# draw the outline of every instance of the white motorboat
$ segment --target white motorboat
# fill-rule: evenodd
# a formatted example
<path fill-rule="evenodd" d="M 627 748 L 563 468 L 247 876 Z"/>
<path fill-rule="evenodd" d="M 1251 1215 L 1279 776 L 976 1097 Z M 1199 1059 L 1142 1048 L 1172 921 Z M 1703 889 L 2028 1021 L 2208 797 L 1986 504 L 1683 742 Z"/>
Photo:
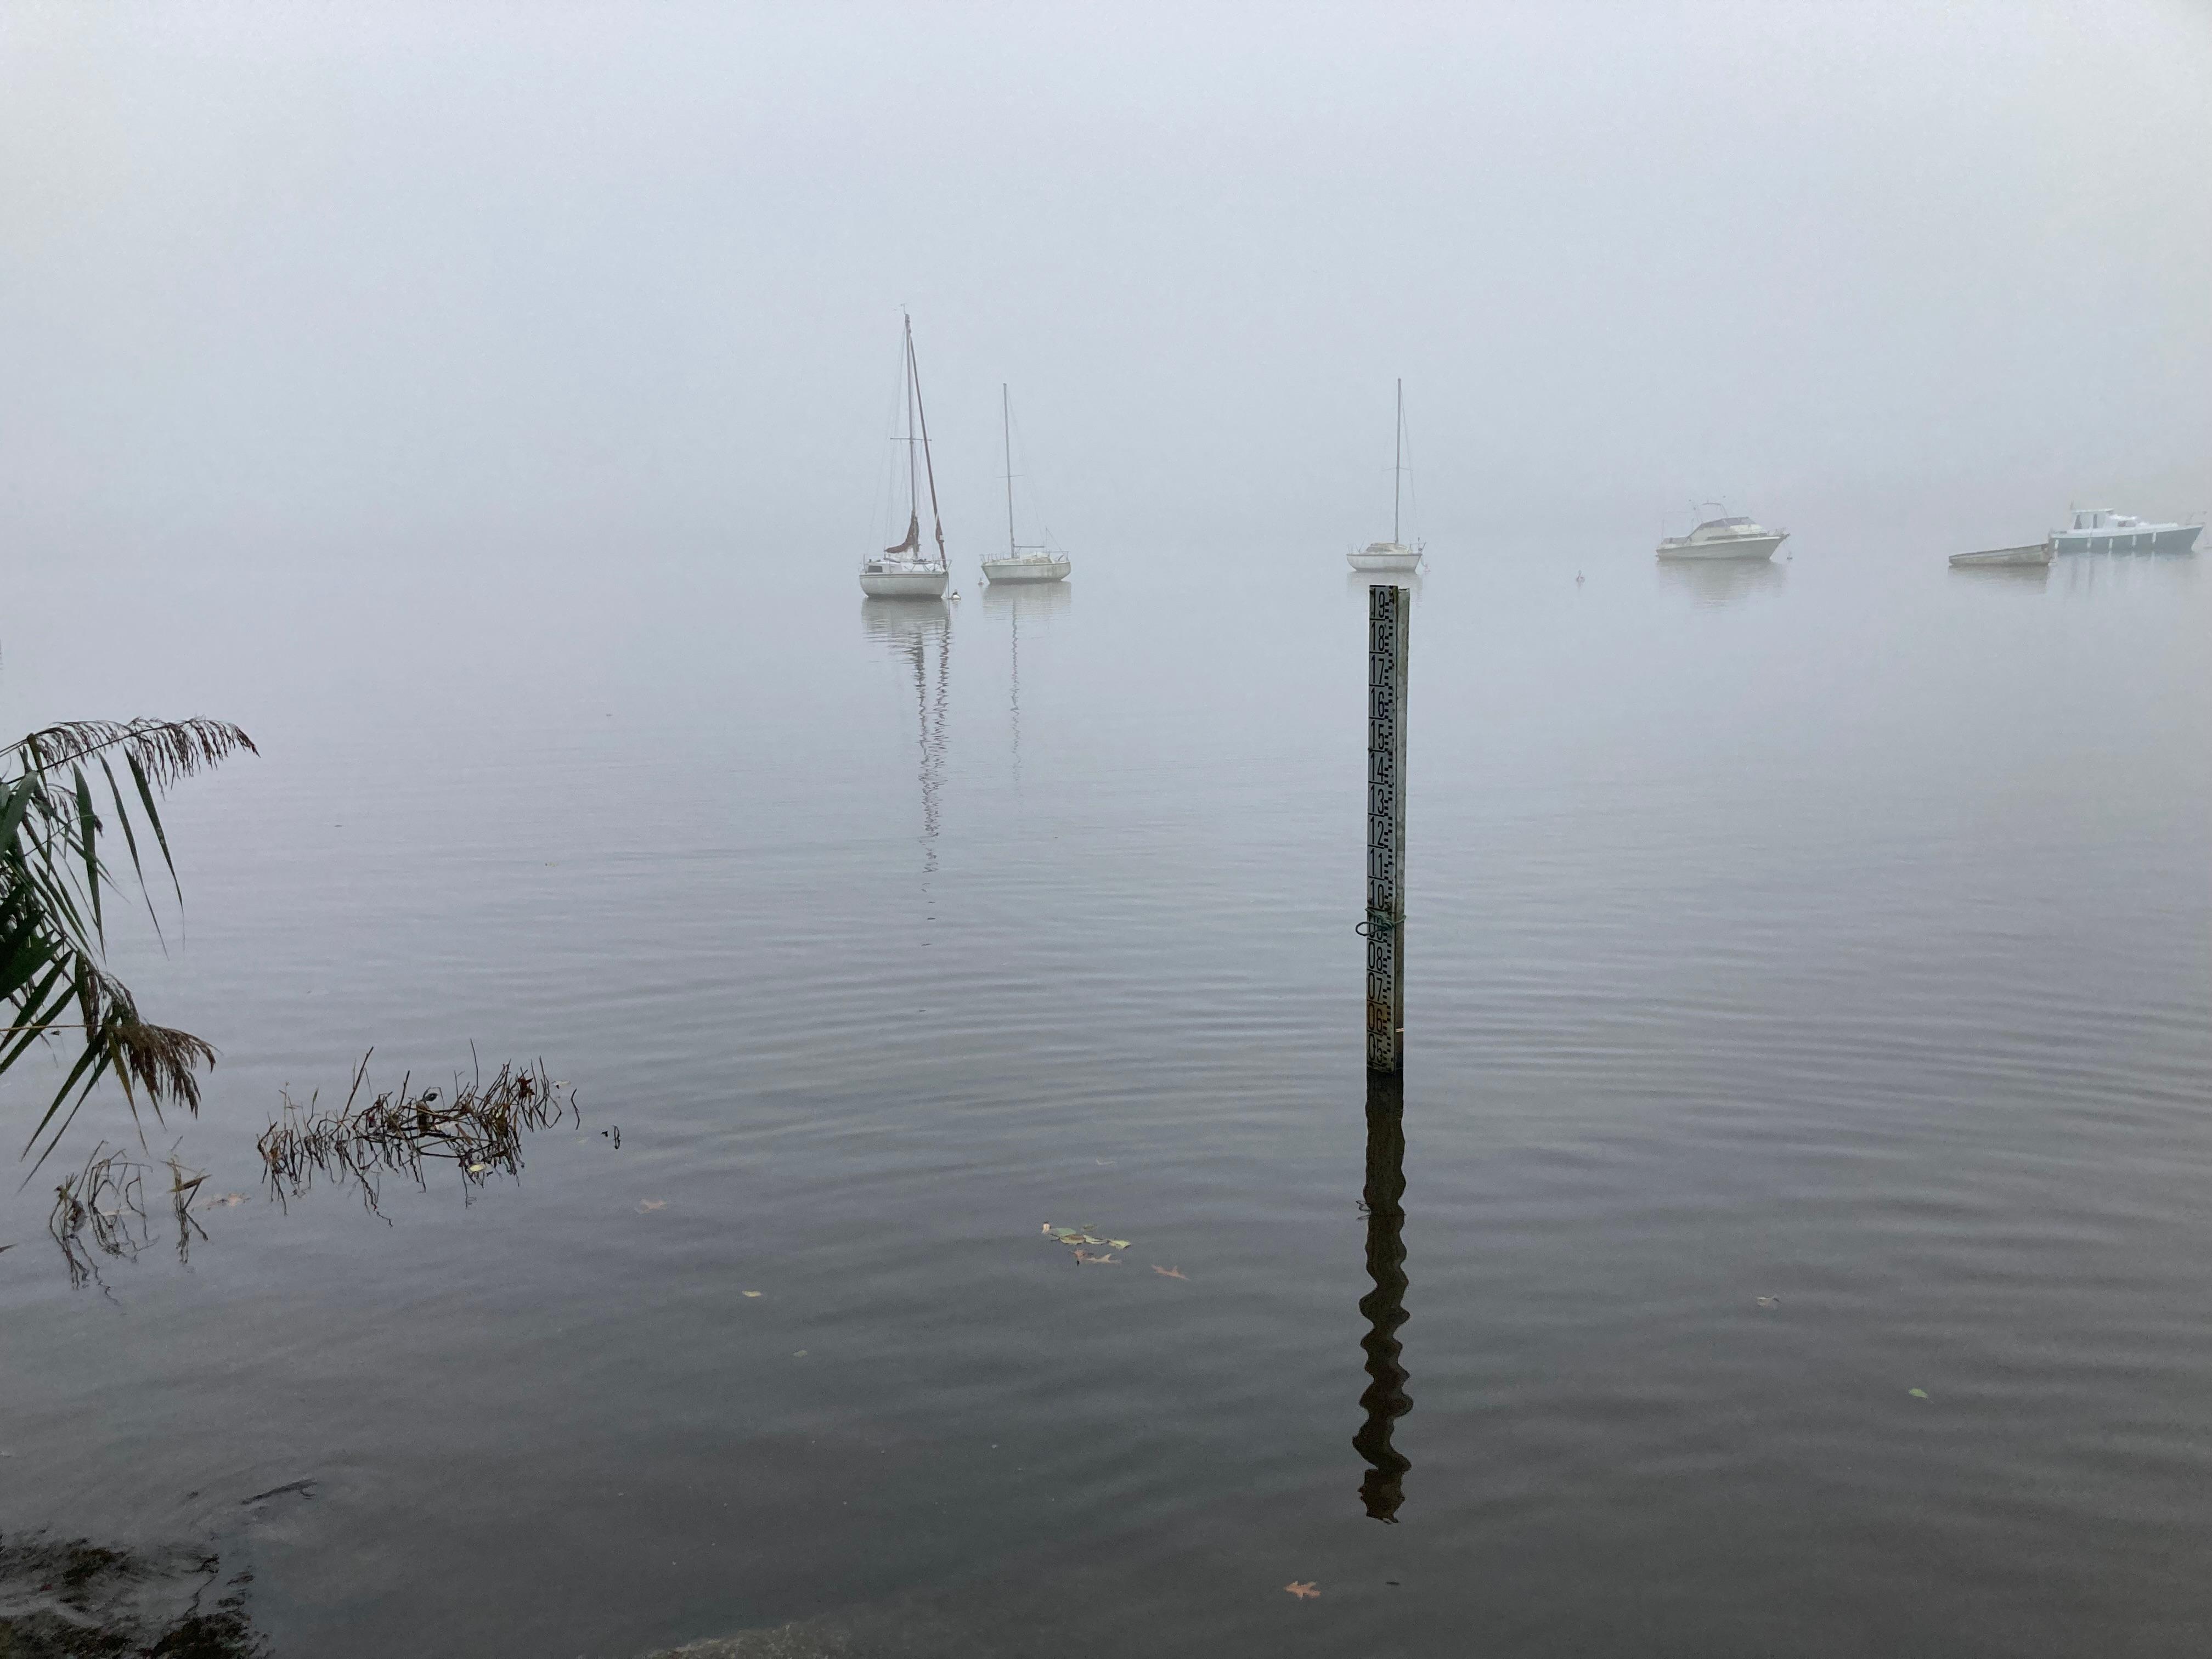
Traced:
<path fill-rule="evenodd" d="M 1769 529 L 1746 517 L 1729 516 L 1705 520 L 1686 536 L 1665 538 L 1658 545 L 1657 556 L 1663 560 L 1769 560 L 1790 534 L 1786 530 Z"/>
<path fill-rule="evenodd" d="M 872 598 L 939 599 L 945 596 L 950 575 L 936 492 L 909 317 L 903 330 L 903 365 L 910 514 L 904 540 L 864 561 L 859 575 L 863 592 Z M 933 562 L 923 548 L 918 513 L 921 479 L 926 476 L 932 506 L 936 556 Z"/>
<path fill-rule="evenodd" d="M 1040 583 L 1063 581 L 1072 571 L 1072 559 L 1064 552 L 1052 550 L 1047 544 L 1025 545 L 1018 544 L 1016 536 L 1012 463 L 1010 402 L 1006 386 L 1002 382 L 1002 426 L 1006 465 L 1006 474 L 1010 550 L 1006 556 L 982 559 L 981 568 L 988 583 Z"/>
<path fill-rule="evenodd" d="M 1422 568 L 1425 549 L 1419 544 L 1410 547 L 1401 543 L 1401 505 L 1404 477 L 1407 469 L 1403 461 L 1405 428 L 1401 378 L 1397 383 L 1397 410 L 1394 457 L 1393 538 L 1388 542 L 1374 542 L 1346 554 L 1348 562 L 1354 571 L 1377 573 L 1412 573 Z"/>
<path fill-rule="evenodd" d="M 2203 526 L 2172 523 L 2148 524 L 2133 516 L 2106 509 L 2074 509 L 2070 527 L 2053 532 L 2049 541 L 2057 553 L 2135 551 L 2164 553 L 2186 553 L 2193 551 Z"/>

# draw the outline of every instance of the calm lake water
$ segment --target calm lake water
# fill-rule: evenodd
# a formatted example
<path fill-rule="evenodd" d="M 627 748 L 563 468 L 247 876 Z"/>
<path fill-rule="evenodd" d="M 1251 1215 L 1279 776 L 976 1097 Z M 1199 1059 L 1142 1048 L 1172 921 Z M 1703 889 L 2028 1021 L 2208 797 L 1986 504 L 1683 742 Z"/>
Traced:
<path fill-rule="evenodd" d="M 187 910 L 166 957 L 137 935 L 118 957 L 149 1009 L 223 1050 L 183 1154 L 248 1203 L 213 1211 L 186 1266 L 162 1245 L 73 1291 L 43 1231 L 51 1171 L 0 1206 L 0 1528 L 220 1550 L 279 1655 L 616 1659 L 799 1621 L 785 1650 L 933 1655 L 2171 1655 L 2212 1640 L 2212 589 L 2197 559 L 2071 559 L 2039 578 L 1948 572 L 1944 542 L 1806 524 L 1771 568 L 1662 570 L 1641 533 L 1437 554 L 1413 606 L 1401 1386 L 1373 1377 L 1371 1247 L 1362 1030 L 1364 592 L 1334 553 L 1079 548 L 1068 590 L 978 593 L 949 607 L 864 605 L 843 550 L 768 573 L 609 550 L 590 571 L 431 551 L 397 566 L 70 566 L 11 582 L 1 693 L 11 732 L 59 716 L 201 712 L 239 720 L 263 748 L 173 797 Z M 578 1089 L 584 1123 L 533 1139 L 520 1183 L 386 1191 L 387 1225 L 341 1191 L 267 1203 L 250 1145 L 289 1091 L 339 1095 L 364 1048 L 382 1082 L 462 1068 L 538 1054 Z M 1132 1240 L 1113 1265 L 1079 1267 L 1045 1223 Z M 7 1118 L 27 1127 L 36 1074 L 9 1079 Z"/>

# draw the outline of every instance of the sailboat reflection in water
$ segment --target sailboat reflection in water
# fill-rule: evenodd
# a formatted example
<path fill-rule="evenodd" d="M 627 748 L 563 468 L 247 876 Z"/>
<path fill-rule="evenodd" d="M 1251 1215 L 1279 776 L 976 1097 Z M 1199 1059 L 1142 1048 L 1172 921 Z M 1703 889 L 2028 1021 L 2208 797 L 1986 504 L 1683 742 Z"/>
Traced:
<path fill-rule="evenodd" d="M 917 719 L 918 771 L 922 811 L 921 843 L 925 873 L 933 873 L 938 866 L 937 842 L 939 828 L 939 799 L 945 760 L 951 609 L 944 601 L 870 599 L 862 600 L 863 626 L 868 636 L 889 646 L 894 655 L 910 664 Z"/>
<path fill-rule="evenodd" d="M 1013 780 L 1018 789 L 1021 781 L 1021 650 L 1024 618 L 1029 618 L 1033 630 L 1070 609 L 1071 589 L 1063 582 L 1017 584 L 994 583 L 984 589 L 983 604 L 988 615 L 1006 614 L 1010 621 L 1009 714 Z"/>
<path fill-rule="evenodd" d="M 1403 1499 L 1402 1480 L 1411 1464 L 1392 1444 L 1395 1423 L 1413 1408 L 1397 1331 L 1409 1318 L 1405 1308 L 1407 1251 L 1402 1239 L 1404 1178 L 1403 1085 L 1401 1073 L 1368 1073 L 1366 1163 L 1363 1206 L 1366 1214 L 1366 1267 L 1375 1287 L 1358 1304 L 1370 1327 L 1362 1341 L 1370 1384 L 1360 1398 L 1367 1417 L 1352 1443 L 1370 1467 L 1359 1488 L 1365 1511 L 1372 1518 L 1393 1523 Z"/>

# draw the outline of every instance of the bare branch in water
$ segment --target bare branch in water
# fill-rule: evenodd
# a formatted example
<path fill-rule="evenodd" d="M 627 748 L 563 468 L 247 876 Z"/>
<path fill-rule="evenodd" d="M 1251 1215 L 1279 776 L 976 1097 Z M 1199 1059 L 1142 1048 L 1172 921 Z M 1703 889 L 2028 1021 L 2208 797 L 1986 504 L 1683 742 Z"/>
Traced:
<path fill-rule="evenodd" d="M 520 1067 L 507 1064 L 487 1083 L 478 1075 L 465 1082 L 457 1075 L 450 1092 L 435 1088 L 413 1092 L 409 1073 L 397 1090 L 377 1092 L 367 1104 L 359 1103 L 370 1057 L 365 1054 L 343 1106 L 333 1112 L 318 1109 L 319 1094 L 303 1105 L 283 1095 L 282 1115 L 257 1142 L 272 1195 L 283 1203 L 310 1190 L 317 1176 L 358 1188 L 366 1208 L 380 1216 L 381 1181 L 388 1175 L 401 1176 L 426 1188 L 425 1161 L 451 1163 L 468 1190 L 482 1186 L 493 1174 L 520 1175 L 523 1135 L 567 1118 L 581 1122 L 571 1089 L 550 1079 L 542 1062 Z"/>
<path fill-rule="evenodd" d="M 88 1157 L 83 1167 L 58 1184 L 48 1230 L 63 1252 L 74 1288 L 99 1280 L 98 1257 L 133 1260 L 150 1239 L 149 1220 L 143 1206 L 144 1177 L 153 1168 L 101 1143 Z M 173 1147 L 165 1161 L 170 1178 L 167 1194 L 177 1232 L 176 1247 L 179 1261 L 188 1262 L 191 1242 L 208 1237 L 191 1211 L 206 1173 L 186 1167 Z"/>
<path fill-rule="evenodd" d="M 195 1236 L 204 1243 L 208 1236 L 191 1211 L 200 1187 L 207 1179 L 206 1172 L 189 1170 L 182 1164 L 174 1147 L 166 1160 L 171 1176 L 170 1195 L 172 1212 L 177 1229 L 176 1249 L 179 1263 L 188 1263 L 191 1243 Z"/>
<path fill-rule="evenodd" d="M 120 1151 L 109 1151 L 104 1142 L 94 1148 L 82 1170 L 63 1180 L 56 1188 L 56 1200 L 49 1218 L 49 1231 L 64 1254 L 73 1288 L 99 1279 L 97 1256 L 126 1260 L 135 1257 L 144 1241 L 141 1169 Z"/>

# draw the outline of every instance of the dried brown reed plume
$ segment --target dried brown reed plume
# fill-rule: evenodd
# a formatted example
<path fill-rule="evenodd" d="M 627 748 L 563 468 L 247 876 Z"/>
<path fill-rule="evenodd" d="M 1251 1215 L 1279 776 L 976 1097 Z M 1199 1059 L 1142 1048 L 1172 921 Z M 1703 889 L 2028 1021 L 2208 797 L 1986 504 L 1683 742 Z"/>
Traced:
<path fill-rule="evenodd" d="M 497 1173 L 520 1175 L 523 1135 L 568 1118 L 581 1122 L 572 1090 L 550 1079 L 542 1063 L 502 1066 L 488 1083 L 477 1073 L 465 1083 L 457 1074 L 451 1092 L 434 1088 L 413 1093 L 409 1073 L 397 1090 L 377 1092 L 368 1104 L 358 1104 L 370 1058 L 365 1054 L 343 1106 L 334 1112 L 319 1110 L 315 1096 L 303 1106 L 284 1095 L 281 1116 L 257 1142 L 271 1194 L 282 1203 L 310 1189 L 317 1176 L 357 1188 L 366 1207 L 380 1216 L 381 1181 L 399 1175 L 426 1188 L 425 1161 L 452 1163 L 468 1194 Z"/>
<path fill-rule="evenodd" d="M 18 746 L 35 766 L 53 770 L 110 751 L 125 757 L 157 790 L 214 765 L 240 749 L 258 753 L 250 738 L 234 725 L 203 717 L 191 717 L 178 721 L 141 718 L 127 721 L 89 720 L 67 722 L 44 728 L 21 739 Z"/>

